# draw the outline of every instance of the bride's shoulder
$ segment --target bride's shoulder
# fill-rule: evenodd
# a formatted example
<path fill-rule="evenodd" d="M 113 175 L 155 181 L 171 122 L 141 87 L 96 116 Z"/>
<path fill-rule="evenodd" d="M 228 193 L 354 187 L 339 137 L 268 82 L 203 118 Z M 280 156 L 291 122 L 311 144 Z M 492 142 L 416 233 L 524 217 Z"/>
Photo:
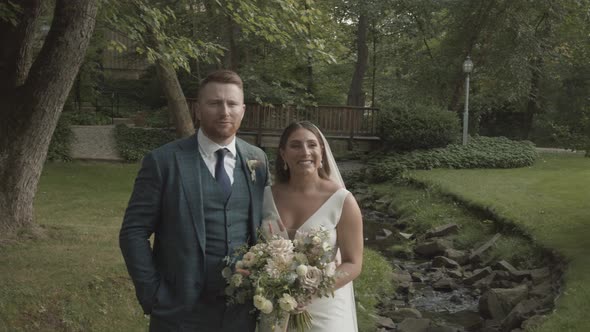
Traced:
<path fill-rule="evenodd" d="M 323 185 L 322 187 L 324 192 L 331 194 L 332 194 L 343 188 L 342 186 L 330 180 L 325 180 L 323 181 Z"/>

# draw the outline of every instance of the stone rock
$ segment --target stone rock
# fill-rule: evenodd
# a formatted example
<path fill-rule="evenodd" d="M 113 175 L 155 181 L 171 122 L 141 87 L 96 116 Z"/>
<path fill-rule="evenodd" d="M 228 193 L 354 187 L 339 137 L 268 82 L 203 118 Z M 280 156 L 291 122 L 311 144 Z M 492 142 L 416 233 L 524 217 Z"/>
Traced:
<path fill-rule="evenodd" d="M 390 329 L 395 329 L 396 327 L 396 325 L 391 318 L 387 317 L 377 316 L 376 323 L 377 327 L 385 328 Z"/>
<path fill-rule="evenodd" d="M 392 275 L 392 279 L 395 284 L 398 284 L 406 282 L 412 282 L 412 277 L 409 272 L 401 270 L 395 270 Z"/>
<path fill-rule="evenodd" d="M 447 249 L 451 249 L 451 245 L 448 242 L 441 239 L 435 239 L 435 240 L 424 242 L 419 244 L 414 248 L 414 252 L 422 256 L 429 258 L 436 256 L 443 255 Z"/>
<path fill-rule="evenodd" d="M 414 292 L 413 287 L 411 282 L 403 282 L 398 284 L 396 289 L 396 293 L 404 295 L 408 295 L 413 293 Z"/>
<path fill-rule="evenodd" d="M 388 314 L 391 317 L 396 321 L 402 321 L 407 318 L 414 318 L 418 319 L 422 318 L 422 316 L 421 312 L 414 308 L 400 308 L 395 311 Z"/>
<path fill-rule="evenodd" d="M 497 288 L 492 289 L 491 291 L 495 292 L 500 299 L 502 303 L 506 303 L 508 307 L 513 308 L 517 304 L 527 297 L 528 293 L 528 286 L 524 285 L 519 285 L 519 286 L 507 289 Z"/>
<path fill-rule="evenodd" d="M 435 327 L 430 327 L 425 331 L 430 332 L 461 332 L 464 330 L 453 327 L 447 326 L 433 326 Z"/>
<path fill-rule="evenodd" d="M 405 318 L 398 326 L 398 331 L 401 332 L 427 332 L 427 330 L 431 325 L 431 320 L 427 319 L 426 319 Z"/>
<path fill-rule="evenodd" d="M 453 249 L 452 248 L 445 251 L 444 256 L 455 261 L 461 265 L 463 265 L 467 263 L 469 259 L 469 256 L 465 251 Z"/>
<path fill-rule="evenodd" d="M 553 293 L 553 286 L 550 280 L 545 280 L 545 281 L 533 287 L 530 293 L 531 296 L 542 297 L 544 297 Z"/>
<path fill-rule="evenodd" d="M 451 303 L 457 304 L 461 304 L 463 303 L 463 299 L 459 295 L 455 294 L 453 295 L 452 295 L 450 299 L 449 299 Z"/>
<path fill-rule="evenodd" d="M 510 279 L 511 277 L 510 273 L 506 271 L 502 270 L 493 270 L 493 272 L 495 272 L 497 278 L 500 279 Z"/>
<path fill-rule="evenodd" d="M 492 274 L 492 270 L 489 266 L 485 268 L 476 270 L 473 271 L 472 275 L 464 280 L 464 283 L 468 285 L 472 285 L 476 282 Z"/>
<path fill-rule="evenodd" d="M 384 240 L 391 236 L 393 233 L 392 231 L 384 228 L 382 228 L 379 235 L 378 233 L 375 238 L 377 239 L 375 240 Z"/>
<path fill-rule="evenodd" d="M 486 290 L 491 288 L 491 284 L 495 278 L 496 274 L 492 272 L 491 274 L 477 281 L 473 284 L 473 287 L 478 288 L 476 289 Z"/>
<path fill-rule="evenodd" d="M 534 315 L 528 319 L 523 322 L 521 326 L 525 331 L 529 331 L 534 329 L 538 327 L 545 322 L 546 318 L 546 316 L 538 315 Z"/>
<path fill-rule="evenodd" d="M 458 288 L 457 287 L 457 286 L 453 279 L 449 278 L 442 278 L 434 283 L 432 286 L 434 290 L 441 291 L 451 291 Z"/>
<path fill-rule="evenodd" d="M 546 279 L 550 277 L 551 273 L 550 269 L 546 267 L 542 268 L 536 269 L 531 270 L 523 271 L 529 274 L 535 284 L 538 284 L 542 282 Z"/>
<path fill-rule="evenodd" d="M 457 262 L 453 260 L 443 256 L 437 256 L 433 259 L 432 263 L 432 267 L 444 267 L 454 269 L 459 268 L 460 266 Z"/>
<path fill-rule="evenodd" d="M 508 315 L 502 322 L 502 331 L 509 332 L 521 326 L 522 322 L 528 318 L 533 316 L 535 311 L 540 305 L 539 301 L 535 299 L 529 299 L 519 303 L 512 309 Z"/>
<path fill-rule="evenodd" d="M 396 209 L 394 204 L 392 203 L 393 204 L 389 204 L 387 210 L 387 214 L 391 216 L 397 217 L 399 215 Z"/>
<path fill-rule="evenodd" d="M 479 301 L 479 310 L 483 317 L 495 320 L 501 320 L 508 316 L 512 309 L 528 295 L 528 287 L 525 285 L 520 286 L 508 289 L 503 289 L 495 288 L 490 290 L 483 294 Z"/>
<path fill-rule="evenodd" d="M 477 249 L 473 251 L 469 257 L 470 262 L 471 261 L 481 261 L 481 255 L 493 245 L 501 236 L 501 234 L 497 233 L 487 242 L 481 246 Z"/>
<path fill-rule="evenodd" d="M 414 272 L 411 273 L 412 280 L 413 282 L 417 282 L 421 283 L 424 282 L 425 279 L 423 275 L 419 272 L 414 271 Z"/>
<path fill-rule="evenodd" d="M 507 280 L 501 280 L 503 279 L 498 280 L 498 273 L 496 273 L 496 276 L 490 285 L 491 288 L 512 288 L 517 286 L 520 284 Z"/>
<path fill-rule="evenodd" d="M 483 325 L 480 331 L 481 332 L 500 332 L 501 330 L 501 322 L 497 320 L 487 320 L 485 321 L 484 321 Z"/>
<path fill-rule="evenodd" d="M 523 279 L 527 278 L 531 278 L 530 272 L 517 270 L 516 268 L 506 261 L 502 260 L 493 265 L 494 270 L 504 271 L 508 273 L 508 277 L 512 280 L 517 282 L 521 282 Z"/>
<path fill-rule="evenodd" d="M 399 232 L 399 235 L 407 240 L 409 240 L 414 237 L 414 234 L 410 233 Z"/>
<path fill-rule="evenodd" d="M 463 277 L 463 273 L 459 270 L 461 269 L 456 269 L 454 270 L 449 270 L 446 272 L 448 276 L 449 276 L 456 279 L 461 279 Z"/>
<path fill-rule="evenodd" d="M 458 225 L 453 223 L 452 224 L 448 224 L 436 227 L 427 231 L 425 235 L 426 238 L 441 237 L 446 236 L 452 234 L 457 234 L 459 229 Z"/>

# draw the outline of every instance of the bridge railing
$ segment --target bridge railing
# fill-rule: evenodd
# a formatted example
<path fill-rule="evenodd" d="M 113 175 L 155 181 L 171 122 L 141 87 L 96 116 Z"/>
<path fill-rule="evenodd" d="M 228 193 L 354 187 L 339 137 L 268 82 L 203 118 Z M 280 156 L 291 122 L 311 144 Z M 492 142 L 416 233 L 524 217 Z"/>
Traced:
<path fill-rule="evenodd" d="M 261 134 L 266 133 L 281 132 L 286 126 L 295 121 L 308 120 L 314 123 L 323 131 L 325 135 L 349 137 L 351 140 L 355 137 L 373 137 L 377 136 L 377 115 L 379 111 L 377 108 L 356 107 L 348 106 L 333 106 L 327 105 L 299 107 L 291 106 L 269 106 L 251 103 L 246 103 L 246 111 L 240 129 L 242 131 L 256 132 Z M 196 109 L 196 100 L 192 99 L 187 99 L 193 114 Z"/>

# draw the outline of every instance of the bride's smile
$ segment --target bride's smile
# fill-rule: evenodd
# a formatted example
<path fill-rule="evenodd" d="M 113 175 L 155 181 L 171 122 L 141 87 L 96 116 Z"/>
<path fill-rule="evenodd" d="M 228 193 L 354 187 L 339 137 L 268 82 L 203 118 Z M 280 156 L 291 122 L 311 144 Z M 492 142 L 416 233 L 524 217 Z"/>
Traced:
<path fill-rule="evenodd" d="M 306 129 L 301 128 L 294 131 L 288 140 L 285 148 L 280 151 L 281 155 L 287 166 L 295 172 L 298 168 L 306 173 L 315 171 L 321 167 L 322 153 L 322 147 L 314 133 L 313 133 Z"/>

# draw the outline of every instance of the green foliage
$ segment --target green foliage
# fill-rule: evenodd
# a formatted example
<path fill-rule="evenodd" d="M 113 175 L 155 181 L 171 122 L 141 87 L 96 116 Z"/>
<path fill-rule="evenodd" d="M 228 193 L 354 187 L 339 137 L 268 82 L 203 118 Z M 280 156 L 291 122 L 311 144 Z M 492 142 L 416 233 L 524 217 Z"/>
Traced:
<path fill-rule="evenodd" d="M 16 26 L 18 22 L 18 17 L 22 12 L 22 8 L 17 4 L 11 1 L 10 1 L 0 3 L 0 20 L 8 22 L 12 25 Z"/>
<path fill-rule="evenodd" d="M 488 137 L 478 136 L 470 139 L 468 145 L 454 144 L 442 148 L 427 150 L 417 150 L 412 152 L 399 154 L 395 153 L 384 156 L 370 167 L 371 178 L 376 182 L 384 181 L 397 177 L 405 171 L 414 169 L 452 168 L 456 169 L 479 168 L 515 168 L 529 166 L 535 162 L 538 156 L 533 144 L 527 141 L 513 141 L 503 137 Z"/>
<path fill-rule="evenodd" d="M 359 331 L 364 332 L 375 331 L 375 321 L 374 316 L 377 312 L 377 305 L 382 297 L 394 293 L 394 286 L 392 283 L 392 267 L 386 259 L 377 252 L 373 250 L 365 248 L 363 258 L 363 268 L 361 274 L 354 282 L 355 297 L 357 304 L 357 315 Z"/>
<path fill-rule="evenodd" d="M 585 128 L 588 132 L 584 133 L 575 132 L 572 127 L 564 125 L 559 125 L 552 123 L 551 126 L 553 130 L 552 137 L 556 142 L 558 146 L 564 148 L 574 150 L 586 150 L 585 156 L 590 158 L 590 122 L 588 118 L 581 120 L 586 122 L 587 129 Z"/>
<path fill-rule="evenodd" d="M 459 122 L 455 113 L 446 111 L 440 108 L 436 107 L 421 105 L 416 105 L 412 107 L 408 106 L 394 107 L 390 109 L 384 110 L 379 113 L 380 135 L 385 145 L 388 149 L 401 151 L 406 151 L 418 149 L 426 149 L 444 147 L 456 140 L 457 135 L 460 131 Z"/>
<path fill-rule="evenodd" d="M 47 160 L 52 161 L 71 161 L 70 150 L 70 144 L 73 138 L 73 133 L 71 127 L 71 120 L 66 116 L 62 114 L 55 129 L 48 149 Z"/>
<path fill-rule="evenodd" d="M 116 126 L 115 132 L 115 136 L 117 148 L 120 154 L 126 161 L 133 162 L 141 160 L 145 154 L 154 149 L 175 139 L 175 134 L 167 130 L 154 129 L 132 128 L 121 124 Z"/>
<path fill-rule="evenodd" d="M 171 123 L 168 110 L 164 107 L 159 109 L 153 110 L 148 111 L 145 118 L 146 126 L 152 128 L 171 128 Z"/>

